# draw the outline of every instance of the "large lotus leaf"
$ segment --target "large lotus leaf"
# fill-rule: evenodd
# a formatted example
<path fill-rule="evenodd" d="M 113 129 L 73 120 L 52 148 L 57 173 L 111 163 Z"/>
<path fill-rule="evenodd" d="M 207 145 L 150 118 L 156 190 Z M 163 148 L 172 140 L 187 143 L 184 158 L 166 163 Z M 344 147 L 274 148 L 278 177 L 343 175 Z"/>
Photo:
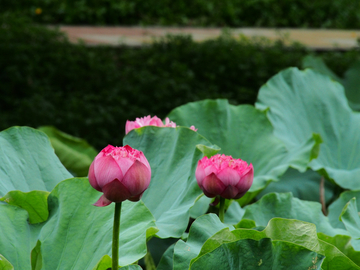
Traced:
<path fill-rule="evenodd" d="M 278 182 L 273 182 L 262 191 L 257 197 L 259 199 L 266 194 L 274 192 L 280 193 L 285 192 L 292 192 L 293 196 L 298 198 L 302 200 L 315 201 L 320 202 L 320 185 L 322 176 L 312 170 L 308 170 L 302 173 L 297 170 L 290 168 L 286 172 L 280 179 Z M 334 195 L 335 185 L 328 181 L 324 181 L 324 188 L 325 202 L 328 203 L 330 202 Z"/>
<path fill-rule="evenodd" d="M 343 80 L 338 76 L 326 65 L 324 61 L 321 57 L 317 57 L 312 55 L 306 55 L 302 60 L 302 68 L 310 68 L 317 72 L 328 76 L 334 80 L 342 84 L 343 84 Z"/>
<path fill-rule="evenodd" d="M 19 190 L 24 192 L 28 192 L 34 190 L 51 191 L 59 182 L 72 176 L 64 167 L 56 156 L 47 136 L 38 130 L 27 127 L 13 127 L 0 132 L 0 196 L 4 196 L 8 192 L 14 190 Z"/>
<path fill-rule="evenodd" d="M 106 255 L 104 255 L 98 263 L 92 270 L 106 270 L 111 269 L 112 265 L 112 260 L 110 256 Z M 138 265 L 134 264 L 132 265 L 125 266 L 123 267 L 119 267 L 119 269 L 124 270 L 139 270 L 143 269 Z"/>
<path fill-rule="evenodd" d="M 157 266 L 157 270 L 166 270 L 173 269 L 173 260 L 175 243 L 169 247 L 164 253 L 158 265 Z"/>
<path fill-rule="evenodd" d="M 231 231 L 227 229 L 223 229 L 206 241 L 202 248 L 198 257 L 192 260 L 193 262 L 205 255 L 215 250 L 224 244 L 242 239 L 260 240 L 264 238 L 269 238 L 274 241 L 282 241 L 292 243 L 325 256 L 326 257 L 322 265 L 322 269 L 330 269 L 334 270 L 341 269 L 360 269 L 352 260 L 341 252 L 334 246 L 317 238 L 316 226 L 313 224 L 297 220 L 284 219 L 280 218 L 275 218 L 270 220 L 267 226 L 261 231 L 253 229 L 238 229 Z"/>
<path fill-rule="evenodd" d="M 290 68 L 279 73 L 271 79 L 260 89 L 256 106 L 261 109 L 267 110 L 269 118 L 274 127 L 274 134 L 282 140 L 291 149 L 298 147 L 314 133 L 319 133 L 323 141 L 318 159 L 311 160 L 310 166 L 313 170 L 318 171 L 325 176 L 334 181 L 343 188 L 350 189 L 360 189 L 360 146 L 360 114 L 352 111 L 349 106 L 342 86 L 328 77 L 310 70 L 300 71 L 296 68 Z"/>
<path fill-rule="evenodd" d="M 265 114 L 249 105 L 242 105 L 238 106 L 230 105 L 227 100 L 217 100 L 206 100 L 198 102 L 189 103 L 175 109 L 167 116 L 181 126 L 195 125 L 199 133 L 221 148 L 220 153 L 231 155 L 235 158 L 240 158 L 248 162 L 253 164 L 255 175 L 253 184 L 249 191 L 245 196 L 244 201 L 249 201 L 272 181 L 277 181 L 282 174 L 291 166 L 299 170 L 305 170 L 308 163 L 313 156 L 313 152 L 320 142 L 311 139 L 295 151 L 290 152 L 280 140 L 273 135 L 273 129 Z"/>
<path fill-rule="evenodd" d="M 272 269 L 281 269 L 285 270 L 290 269 L 321 269 L 320 265 L 325 257 L 295 244 L 282 241 L 272 241 L 267 238 L 265 238 L 258 241 L 250 239 L 245 239 L 223 244 L 213 251 L 202 256 L 193 263 L 190 268 L 191 270 L 216 269 L 225 269 L 232 270 L 241 269 L 248 270 L 259 269 L 263 270 Z"/>
<path fill-rule="evenodd" d="M 191 225 L 188 238 L 186 242 L 179 240 L 175 245 L 173 259 L 174 257 L 173 266 L 173 270 L 179 270 L 188 269 L 190 265 L 190 261 L 194 258 L 198 256 L 202 246 L 206 241 L 209 238 L 220 230 L 227 228 L 234 229 L 234 227 L 224 225 L 215 214 L 208 214 L 200 217 L 196 219 L 192 225 Z"/>
<path fill-rule="evenodd" d="M 355 251 L 351 243 L 352 239 L 350 236 L 342 235 L 337 235 L 332 237 L 321 233 L 318 233 L 318 238 L 323 241 L 328 243 L 334 246 L 346 256 L 359 266 L 360 266 L 360 251 Z"/>
<path fill-rule="evenodd" d="M 114 209 L 114 203 L 106 207 L 96 207 L 92 205 L 102 194 L 91 187 L 87 178 L 72 178 L 64 181 L 57 185 L 48 197 L 48 201 L 50 212 L 50 216 L 40 233 L 39 240 L 41 244 L 42 265 L 44 269 L 92 269 L 104 255 L 111 255 L 112 243 L 112 233 Z M 119 265 L 127 265 L 136 261 L 143 257 L 147 253 L 146 243 L 147 239 L 156 233 L 154 217 L 141 201 L 136 203 L 126 201 L 122 203 L 120 228 L 119 253 Z"/>
<path fill-rule="evenodd" d="M 358 210 L 356 202 L 356 198 L 352 198 L 345 206 L 340 216 L 340 219 L 344 224 L 347 230 L 352 238 L 352 244 L 356 250 L 360 250 L 360 219 Z"/>
<path fill-rule="evenodd" d="M 0 253 L 0 269 L 3 270 L 14 270 L 14 268 L 10 262 L 3 256 Z"/>
<path fill-rule="evenodd" d="M 195 177 L 195 171 L 197 163 L 204 155 L 196 146 L 200 144 L 212 147 L 211 143 L 198 133 L 186 128 L 181 127 L 177 128 L 169 128 L 149 127 L 149 126 L 133 130 L 125 136 L 123 143 L 139 150 L 143 151 L 150 164 L 152 172 L 152 177 L 149 187 L 143 194 L 142 200 L 154 216 L 159 230 L 157 235 L 161 238 L 166 238 L 170 237 L 179 238 L 187 228 L 189 220 L 189 210 L 194 204 L 196 199 L 202 192 L 198 186 Z"/>
<path fill-rule="evenodd" d="M 4 203 L 0 203 L 0 254 L 6 258 L 9 263 L 16 269 L 29 270 L 31 269 L 30 258 L 30 254 L 34 244 L 31 234 L 32 234 L 29 224 L 27 223 L 28 215 L 27 211 L 15 206 L 9 205 Z M 8 263 L 6 264 L 8 268 L 3 269 L 10 269 Z"/>
<path fill-rule="evenodd" d="M 343 84 L 345 89 L 346 95 L 349 101 L 350 106 L 355 110 L 360 110 L 360 62 L 359 60 L 350 66 L 350 68 L 345 72 L 344 76 L 344 80 Z"/>
<path fill-rule="evenodd" d="M 28 211 L 29 217 L 29 222 L 33 224 L 42 222 L 46 221 L 49 215 L 47 199 L 50 192 L 36 190 L 28 192 L 23 192 L 16 190 L 8 192 L 4 197 L 3 196 L 0 200 L 5 202 L 9 204 L 18 206 Z"/>
<path fill-rule="evenodd" d="M 243 218 L 247 219 L 254 220 L 257 226 L 266 226 L 271 219 L 277 217 L 291 219 L 295 219 L 312 223 L 316 225 L 319 232 L 332 236 L 339 234 L 349 235 L 349 233 L 345 230 L 332 227 L 327 217 L 323 215 L 320 203 L 308 201 L 303 201 L 293 197 L 292 193 L 270 193 L 261 198 L 260 200 L 253 204 L 245 207 L 245 212 Z"/>
<path fill-rule="evenodd" d="M 84 140 L 70 135 L 60 131 L 54 127 L 50 126 L 43 126 L 38 128 L 48 136 L 57 156 L 58 156 L 63 165 L 75 176 L 81 177 L 83 176 L 87 176 L 88 174 L 89 167 L 97 154 L 97 151 Z"/>
<path fill-rule="evenodd" d="M 345 229 L 345 225 L 341 222 L 339 218 L 345 205 L 353 198 L 355 197 L 356 198 L 357 208 L 360 209 L 360 191 L 346 191 L 342 193 L 341 193 L 339 197 L 329 206 L 328 211 L 328 217 L 333 227 L 341 228 Z"/>
<path fill-rule="evenodd" d="M 337 81 L 343 85 L 345 89 L 345 93 L 349 103 L 350 107 L 354 110 L 359 110 L 360 108 L 360 61 L 355 61 L 345 73 L 343 79 L 337 76 L 334 72 L 329 69 L 321 57 L 316 57 L 309 55 L 304 58 L 302 64 L 303 68 L 310 68 L 320 73 L 328 76 L 334 80 Z"/>

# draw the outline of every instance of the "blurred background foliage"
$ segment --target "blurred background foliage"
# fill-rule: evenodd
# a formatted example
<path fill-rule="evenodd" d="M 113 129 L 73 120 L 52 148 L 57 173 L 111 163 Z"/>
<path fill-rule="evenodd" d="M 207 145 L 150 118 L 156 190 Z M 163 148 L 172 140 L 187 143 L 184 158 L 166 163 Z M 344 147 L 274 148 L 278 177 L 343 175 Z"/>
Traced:
<path fill-rule="evenodd" d="M 360 28 L 360 2 L 356 0 L 319 0 L 315 1 L 305 0 L 189 0 L 176 1 L 166 0 L 149 1 L 133 0 L 21 0 L 14 1 L 1 0 L 0 4 L 3 10 L 24 14 L 32 17 L 38 22 L 52 24 L 82 24 L 105 25 L 166 25 L 197 26 L 260 27 L 294 27 L 351 29 Z"/>
<path fill-rule="evenodd" d="M 350 21 L 356 14 L 355 7 L 360 2 L 347 0 L 327 2 L 323 1 L 245 1 L 231 0 L 219 2 L 206 1 L 178 2 L 158 1 L 153 3 L 136 1 L 67 1 L 61 0 L 8 1 L 0 0 L 0 79 L 1 83 L 0 116 L 0 130 L 16 125 L 38 126 L 51 125 L 69 134 L 85 139 L 99 150 L 108 144 L 121 145 L 126 120 L 151 114 L 163 118 L 174 108 L 188 102 L 210 98 L 228 98 L 231 104 L 253 104 L 261 85 L 281 70 L 291 66 L 302 67 L 302 58 L 310 53 L 322 57 L 329 68 L 339 76 L 343 75 L 347 68 L 360 57 L 359 50 L 314 52 L 298 44 L 288 45 L 286 40 L 271 42 L 266 39 L 231 38 L 226 32 L 219 39 L 196 43 L 188 36 L 170 36 L 158 40 L 153 44 L 140 47 L 87 46 L 83 44 L 71 44 L 65 35 L 55 29 L 47 27 L 45 23 L 94 24 L 132 24 L 262 26 L 333 27 L 355 27 Z M 337 16 L 331 16 L 329 9 L 336 9 Z M 346 18 L 350 20 L 336 25 Z M 36 8 L 41 8 L 41 12 L 36 13 Z M 300 18 L 306 15 L 306 21 Z"/>

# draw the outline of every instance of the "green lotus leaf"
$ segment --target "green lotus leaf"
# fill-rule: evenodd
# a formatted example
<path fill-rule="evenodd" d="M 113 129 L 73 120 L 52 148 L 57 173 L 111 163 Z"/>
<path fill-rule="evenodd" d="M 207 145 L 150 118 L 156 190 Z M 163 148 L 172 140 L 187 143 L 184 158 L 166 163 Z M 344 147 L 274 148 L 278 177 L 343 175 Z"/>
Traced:
<path fill-rule="evenodd" d="M 197 128 L 199 133 L 221 148 L 220 153 L 233 156 L 235 158 L 240 158 L 248 162 L 253 164 L 255 176 L 253 184 L 249 191 L 242 199 L 242 204 L 246 204 L 262 190 L 272 181 L 278 181 L 280 177 L 290 166 L 302 171 L 306 170 L 307 165 L 314 156 L 320 142 L 316 135 L 308 137 L 308 141 L 305 142 L 294 151 L 289 151 L 281 141 L 273 135 L 273 129 L 265 114 L 249 105 L 242 105 L 238 106 L 230 105 L 227 100 L 222 100 L 207 100 L 185 104 L 175 109 L 167 116 L 178 124 L 186 126 L 193 125 Z"/>
<path fill-rule="evenodd" d="M 32 249 L 35 244 L 33 240 L 31 228 L 27 221 L 28 217 L 27 211 L 16 206 L 0 203 L 0 214 L 1 218 L 0 223 L 0 247 L 1 255 L 7 260 L 1 261 L 0 265 L 4 267 L 4 269 L 18 269 L 29 270 L 31 269 L 30 254 Z"/>
<path fill-rule="evenodd" d="M 98 262 L 102 259 L 104 255 L 110 255 L 112 247 L 112 233 L 114 209 L 114 204 L 104 207 L 96 207 L 92 205 L 102 194 L 91 187 L 87 178 L 72 178 L 64 181 L 58 184 L 50 194 L 48 198 L 48 202 L 50 211 L 50 216 L 48 220 L 41 230 L 39 237 L 42 260 L 42 265 L 44 269 L 93 269 Z M 124 201 L 122 207 L 120 228 L 119 253 L 119 264 L 125 266 L 137 261 L 147 253 L 146 240 L 156 233 L 155 222 L 153 217 L 150 212 L 141 201 L 136 203 Z"/>
<path fill-rule="evenodd" d="M 352 245 L 351 243 L 352 239 L 350 236 L 342 235 L 336 235 L 332 237 L 324 234 L 322 233 L 318 233 L 318 238 L 323 241 L 328 243 L 334 246 L 346 256 L 359 266 L 360 266 L 360 251 L 356 251 Z"/>
<path fill-rule="evenodd" d="M 308 171 L 302 173 L 290 167 L 286 172 L 280 179 L 278 182 L 273 182 L 262 191 L 257 197 L 259 199 L 266 194 L 274 192 L 280 193 L 287 192 L 291 192 L 293 196 L 303 200 L 320 202 L 320 185 L 322 176 L 318 173 L 311 170 L 306 170 Z M 333 199 L 334 195 L 335 185 L 328 181 L 324 181 L 324 188 L 325 202 L 328 203 Z"/>
<path fill-rule="evenodd" d="M 43 132 L 27 127 L 13 127 L 0 132 L 0 143 L 1 147 L 0 156 L 0 196 L 3 196 L 10 191 L 17 190 L 24 192 L 28 192 L 33 190 L 50 191 L 61 181 L 72 176 L 64 167 L 56 156 L 47 136 Z"/>
<path fill-rule="evenodd" d="M 124 145 L 128 145 L 143 152 L 150 164 L 152 172 L 152 177 L 149 187 L 142 196 L 142 200 L 154 216 L 156 220 L 156 224 L 159 229 L 158 237 L 163 238 L 173 237 L 180 238 L 188 226 L 190 209 L 194 204 L 199 195 L 202 193 L 195 179 L 195 170 L 198 162 L 204 155 L 197 146 L 200 144 L 211 148 L 213 145 L 198 133 L 188 128 L 181 127 L 175 128 L 164 128 L 147 126 L 133 130 L 126 135 L 123 141 Z"/>
<path fill-rule="evenodd" d="M 5 270 L 14 270 L 14 267 L 12 265 L 5 257 L 0 254 L 0 269 Z"/>
<path fill-rule="evenodd" d="M 343 85 L 344 85 L 346 95 L 349 101 L 349 104 L 353 110 L 359 111 L 360 109 L 360 75 L 359 77 L 360 71 L 360 61 L 358 60 L 351 65 L 349 69 L 345 72 L 344 77 Z"/>
<path fill-rule="evenodd" d="M 310 68 L 319 73 L 325 75 L 329 76 L 332 79 L 342 84 L 343 84 L 343 79 L 342 79 L 338 76 L 330 69 L 328 67 L 325 63 L 323 59 L 321 57 L 317 57 L 312 55 L 308 55 L 302 59 L 302 68 Z"/>
<path fill-rule="evenodd" d="M 9 204 L 18 206 L 28 211 L 29 217 L 29 222 L 33 224 L 42 222 L 46 221 L 49 215 L 47 199 L 50 192 L 44 191 L 40 191 L 36 190 L 28 192 L 22 192 L 17 190 L 15 191 L 10 191 L 3 197 L 0 200 L 5 202 Z"/>
<path fill-rule="evenodd" d="M 190 228 L 189 236 L 186 242 L 180 240 L 176 243 L 174 248 L 173 263 L 173 270 L 179 270 L 188 269 L 190 265 L 190 261 L 194 258 L 199 254 L 201 247 L 207 239 L 220 230 L 226 228 L 234 229 L 234 227 L 223 224 L 215 214 L 208 214 L 200 217 L 196 219 Z"/>
<path fill-rule="evenodd" d="M 164 253 L 160 260 L 158 265 L 157 266 L 157 270 L 164 270 L 173 269 L 173 260 L 175 243 L 169 247 Z"/>
<path fill-rule="evenodd" d="M 245 207 L 245 212 L 242 218 L 254 220 L 257 226 L 266 226 L 272 218 L 278 217 L 290 219 L 295 219 L 315 224 L 318 231 L 331 236 L 338 234 L 349 235 L 348 231 L 338 228 L 334 228 L 327 217 L 323 215 L 320 203 L 308 201 L 303 201 L 297 198 L 294 198 L 291 193 L 270 193 L 261 198 L 260 200 L 253 204 Z"/>
<path fill-rule="evenodd" d="M 358 265 L 334 246 L 318 238 L 316 228 L 314 224 L 297 220 L 279 218 L 275 218 L 270 220 L 266 227 L 262 230 L 256 229 L 237 229 L 230 231 L 226 229 L 221 230 L 206 241 L 201 250 L 200 254 L 191 261 L 191 267 L 195 261 L 206 255 L 211 253 L 223 245 L 243 239 L 251 239 L 257 241 L 268 238 L 273 241 L 281 241 L 294 244 L 301 247 L 325 256 L 325 259 L 322 264 L 322 269 L 336 270 L 339 269 L 360 269 L 359 265 Z M 244 258 L 246 259 L 250 256 L 256 256 L 256 252 L 251 252 Z M 315 256 L 313 262 L 318 262 L 322 256 L 321 256 L 316 261 Z M 260 262 L 260 257 L 257 261 Z M 297 263 L 292 266 L 295 267 Z M 270 269 L 277 269 L 276 267 Z"/>
<path fill-rule="evenodd" d="M 43 126 L 38 128 L 48 136 L 57 156 L 58 156 L 63 165 L 75 176 L 81 177 L 83 176 L 87 176 L 89 168 L 93 160 L 98 153 L 97 151 L 84 140 L 70 135 L 60 131 L 54 127 L 50 126 Z"/>
<path fill-rule="evenodd" d="M 317 253 L 295 244 L 282 241 L 273 241 L 267 238 L 264 238 L 258 241 L 250 239 L 244 239 L 222 244 L 221 246 L 210 252 L 200 257 L 194 261 L 190 268 L 191 270 L 202 269 L 226 269 L 230 270 L 241 269 L 247 270 L 256 269 L 277 269 L 281 270 L 294 269 L 321 269 L 321 264 L 324 258 L 324 256 L 317 254 Z"/>
<path fill-rule="evenodd" d="M 360 250 L 360 219 L 355 197 L 354 197 L 346 204 L 339 218 L 344 224 L 347 230 L 352 238 L 352 244 L 356 250 Z"/>
<path fill-rule="evenodd" d="M 360 189 L 360 146 L 360 114 L 352 111 L 347 102 L 342 85 L 325 76 L 308 69 L 300 72 L 297 68 L 290 68 L 281 72 L 272 78 L 260 89 L 256 107 L 266 111 L 269 119 L 274 127 L 274 134 L 284 142 L 289 150 L 296 149 L 308 139 L 314 133 L 320 134 L 323 141 L 321 145 L 319 157 L 311 161 L 309 166 L 340 186 L 346 189 Z"/>
<path fill-rule="evenodd" d="M 329 206 L 328 211 L 328 217 L 333 227 L 345 229 L 345 225 L 341 222 L 339 218 L 345 205 L 353 198 L 355 197 L 356 199 L 357 209 L 360 209 L 360 191 L 346 191 L 341 193 L 339 197 Z"/>
<path fill-rule="evenodd" d="M 311 55 L 307 55 L 309 56 L 304 57 L 302 64 L 303 68 L 310 68 L 317 72 L 328 76 L 334 80 L 340 83 L 344 86 L 347 99 L 350 106 L 353 110 L 360 111 L 360 75 L 359 77 L 360 71 L 360 61 L 355 61 L 349 68 L 345 73 L 343 79 L 337 76 L 334 72 L 329 69 L 321 57 L 316 57 Z"/>

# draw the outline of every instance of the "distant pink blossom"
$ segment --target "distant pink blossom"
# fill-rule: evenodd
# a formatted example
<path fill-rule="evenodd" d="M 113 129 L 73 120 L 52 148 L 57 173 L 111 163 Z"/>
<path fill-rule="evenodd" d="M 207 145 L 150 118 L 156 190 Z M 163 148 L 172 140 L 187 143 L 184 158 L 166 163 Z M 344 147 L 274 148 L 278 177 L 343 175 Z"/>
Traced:
<path fill-rule="evenodd" d="M 128 134 L 131 130 L 145 126 L 170 127 L 175 128 L 177 127 L 176 123 L 172 121 L 167 117 L 165 119 L 165 125 L 161 120 L 161 119 L 156 116 L 152 117 L 150 115 L 140 118 L 136 118 L 136 120 L 135 121 L 131 121 L 127 120 L 125 127 L 125 133 Z M 196 131 L 198 130 L 193 126 L 191 126 L 190 129 Z"/>
<path fill-rule="evenodd" d="M 209 158 L 206 156 L 200 160 L 199 159 L 195 175 L 199 186 L 203 191 L 206 196 L 212 198 L 219 195 L 220 196 L 227 199 L 238 199 L 244 195 L 250 188 L 253 182 L 254 172 L 252 164 L 248 165 L 247 162 L 240 159 L 235 159 L 230 156 L 227 156 L 218 154 Z"/>

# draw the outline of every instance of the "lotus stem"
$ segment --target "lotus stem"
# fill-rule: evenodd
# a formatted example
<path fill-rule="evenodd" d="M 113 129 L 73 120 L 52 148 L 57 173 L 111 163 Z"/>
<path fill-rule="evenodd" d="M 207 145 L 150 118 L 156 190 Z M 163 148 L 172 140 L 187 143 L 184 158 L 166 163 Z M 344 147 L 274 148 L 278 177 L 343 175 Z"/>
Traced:
<path fill-rule="evenodd" d="M 118 264 L 119 256 L 119 240 L 120 226 L 121 206 L 122 202 L 117 202 L 119 203 L 115 203 L 114 221 L 113 226 L 113 233 L 112 252 L 112 270 L 118 270 L 119 262 Z"/>

